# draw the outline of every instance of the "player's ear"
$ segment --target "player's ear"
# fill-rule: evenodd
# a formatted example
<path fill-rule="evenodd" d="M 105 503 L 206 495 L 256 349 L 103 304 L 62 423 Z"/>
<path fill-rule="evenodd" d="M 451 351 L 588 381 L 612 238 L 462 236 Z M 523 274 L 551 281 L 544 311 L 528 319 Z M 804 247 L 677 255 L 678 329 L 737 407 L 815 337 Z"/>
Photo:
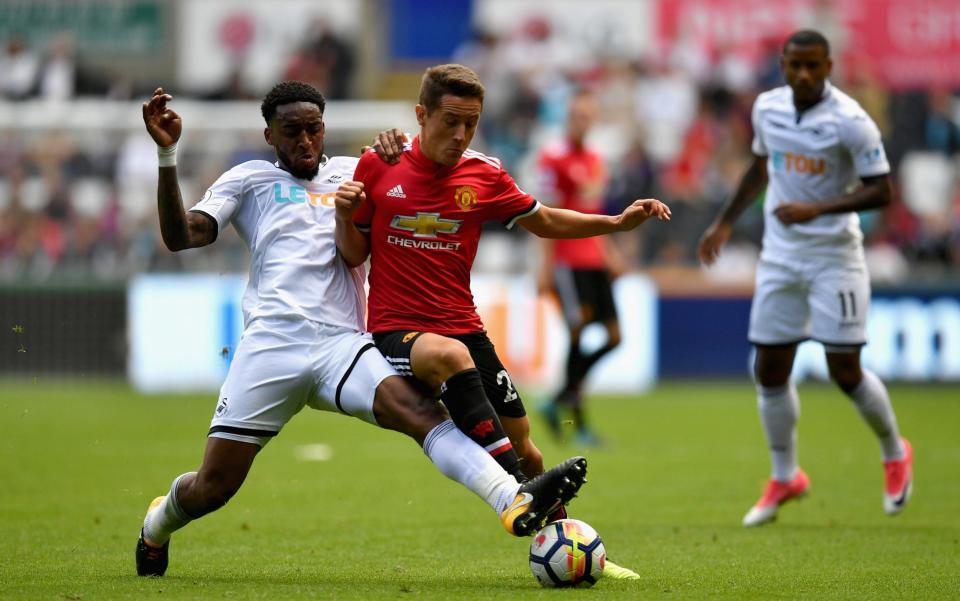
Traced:
<path fill-rule="evenodd" d="M 422 127 L 425 125 L 426 111 L 425 107 L 421 104 L 417 104 L 415 108 L 416 115 L 418 124 Z"/>
<path fill-rule="evenodd" d="M 275 146 L 272 140 L 272 133 L 271 128 L 267 127 L 268 128 L 264 128 L 264 138 L 267 144 L 271 146 Z"/>

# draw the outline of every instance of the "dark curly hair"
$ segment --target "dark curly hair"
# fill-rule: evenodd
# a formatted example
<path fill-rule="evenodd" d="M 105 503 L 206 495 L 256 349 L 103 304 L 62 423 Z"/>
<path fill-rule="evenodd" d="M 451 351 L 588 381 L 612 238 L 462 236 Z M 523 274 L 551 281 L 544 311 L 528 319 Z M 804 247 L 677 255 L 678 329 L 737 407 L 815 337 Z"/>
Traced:
<path fill-rule="evenodd" d="M 307 102 L 315 104 L 319 107 L 321 114 L 325 111 L 325 100 L 322 94 L 312 85 L 299 81 L 284 81 L 275 85 L 264 98 L 261 105 L 261 112 L 268 126 L 276 114 L 276 108 L 281 105 L 299 102 Z"/>

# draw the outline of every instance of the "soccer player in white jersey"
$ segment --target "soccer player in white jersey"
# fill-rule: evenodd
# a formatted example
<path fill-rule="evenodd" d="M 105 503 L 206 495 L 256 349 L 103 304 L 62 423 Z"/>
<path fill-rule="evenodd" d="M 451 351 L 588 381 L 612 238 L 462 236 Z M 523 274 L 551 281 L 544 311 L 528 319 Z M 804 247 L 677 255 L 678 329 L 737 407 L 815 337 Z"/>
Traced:
<path fill-rule="evenodd" d="M 890 516 L 902 511 L 911 493 L 912 455 L 910 444 L 900 435 L 887 390 L 879 378 L 860 364 L 860 349 L 866 343 L 865 326 L 870 300 L 870 281 L 865 265 L 858 211 L 887 206 L 891 196 L 888 164 L 877 127 L 857 102 L 830 84 L 827 79 L 832 67 L 827 40 L 817 31 L 803 30 L 790 35 L 784 46 L 781 62 L 787 84 L 758 96 L 752 111 L 754 160 L 741 180 L 735 194 L 699 242 L 699 256 L 706 265 L 711 265 L 730 236 L 734 221 L 765 188 L 763 242 L 750 318 L 749 339 L 756 347 L 755 377 L 758 391 L 758 406 L 772 461 L 772 476 L 763 494 L 742 520 L 746 527 L 773 521 L 781 504 L 808 492 L 809 478 L 797 463 L 796 432 L 799 404 L 796 388 L 790 377 L 798 342 L 811 338 L 823 344 L 830 376 L 852 401 L 881 444 L 885 476 L 883 508 Z"/>
<path fill-rule="evenodd" d="M 443 406 L 421 395 L 399 376 L 376 349 L 370 335 L 361 331 L 364 317 L 363 272 L 346 266 L 334 244 L 334 194 L 341 182 L 352 178 L 357 159 L 324 156 L 324 97 L 314 88 L 301 82 L 281 82 L 268 93 L 262 105 L 265 141 L 275 149 L 277 162 L 248 161 L 225 172 L 190 211 L 184 211 L 177 177 L 176 150 L 183 122 L 166 104 L 173 98 L 159 87 L 142 108 L 147 131 L 159 147 L 158 210 L 163 241 L 173 251 L 212 244 L 221 230 L 232 223 L 252 253 L 248 285 L 243 298 L 244 331 L 216 405 L 201 467 L 175 478 L 169 492 L 150 503 L 136 548 L 137 572 L 143 576 L 162 576 L 167 568 L 170 534 L 192 521 L 223 506 L 241 486 L 257 453 L 304 406 L 346 414 L 414 438 L 442 473 L 467 487 L 495 509 L 508 532 L 523 536 L 574 495 L 585 480 L 586 460 L 578 456 L 521 485 L 489 455 L 454 426 Z"/>

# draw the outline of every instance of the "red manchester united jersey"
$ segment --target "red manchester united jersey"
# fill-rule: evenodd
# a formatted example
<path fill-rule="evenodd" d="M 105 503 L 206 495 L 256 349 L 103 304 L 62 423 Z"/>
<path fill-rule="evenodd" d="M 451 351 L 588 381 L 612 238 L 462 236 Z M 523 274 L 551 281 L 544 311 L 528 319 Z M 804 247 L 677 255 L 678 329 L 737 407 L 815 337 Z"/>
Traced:
<path fill-rule="evenodd" d="M 510 229 L 517 220 L 538 210 L 540 205 L 533 197 L 522 191 L 497 159 L 468 149 L 455 166 L 443 166 L 428 159 L 421 151 L 418 137 L 403 151 L 399 164 L 391 165 L 382 161 L 371 151 L 361 157 L 353 179 L 364 183 L 366 200 L 354 215 L 354 222 L 361 231 L 369 232 L 371 247 L 371 268 L 369 277 L 368 330 L 378 332 L 406 329 L 426 331 L 444 335 L 483 331 L 483 325 L 477 313 L 470 287 L 470 275 L 484 221 L 499 220 Z"/>
<path fill-rule="evenodd" d="M 574 210 L 582 213 L 597 214 L 603 210 L 603 195 L 607 182 L 607 176 L 603 161 L 599 154 L 588 148 L 565 142 L 543 149 L 538 160 L 539 175 L 544 193 L 555 207 Z M 605 266 L 603 240 L 598 237 L 575 239 L 559 239 L 554 241 L 554 258 L 557 263 L 576 269 L 599 269 Z"/>

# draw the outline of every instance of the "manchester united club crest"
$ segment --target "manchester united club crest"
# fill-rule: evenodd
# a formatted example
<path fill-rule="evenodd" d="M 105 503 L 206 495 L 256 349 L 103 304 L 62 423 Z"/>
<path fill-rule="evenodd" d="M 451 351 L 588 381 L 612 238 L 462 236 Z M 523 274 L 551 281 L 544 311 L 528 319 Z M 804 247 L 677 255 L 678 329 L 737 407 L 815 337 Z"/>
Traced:
<path fill-rule="evenodd" d="M 455 201 L 458 207 L 462 210 L 470 210 L 478 203 L 478 196 L 476 190 L 470 186 L 461 186 L 456 189 L 455 194 Z"/>

